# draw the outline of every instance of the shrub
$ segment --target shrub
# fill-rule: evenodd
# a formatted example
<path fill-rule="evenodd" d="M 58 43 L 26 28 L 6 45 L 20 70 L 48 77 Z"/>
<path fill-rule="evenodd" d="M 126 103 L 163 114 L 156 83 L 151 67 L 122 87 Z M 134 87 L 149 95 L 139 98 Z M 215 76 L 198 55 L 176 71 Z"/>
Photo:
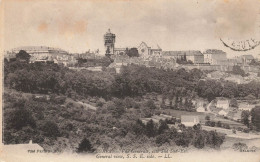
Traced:
<path fill-rule="evenodd" d="M 232 148 L 236 151 L 245 150 L 243 149 L 248 149 L 248 146 L 244 143 L 239 143 L 241 142 L 233 144 Z"/>
<path fill-rule="evenodd" d="M 223 124 L 223 128 L 227 129 L 231 129 L 230 128 L 229 124 Z"/>
<path fill-rule="evenodd" d="M 94 151 L 94 150 L 89 140 L 85 138 L 79 143 L 78 149 L 77 147 L 77 152 L 80 153 L 85 153 L 83 152 L 88 153 L 93 153 Z"/>
<path fill-rule="evenodd" d="M 25 126 L 30 126 L 34 128 L 35 126 L 36 128 L 36 123 L 33 117 L 32 116 L 31 112 L 24 108 L 20 108 L 14 111 L 13 115 L 9 121 L 11 126 L 12 127 L 16 129 L 20 129 Z"/>
<path fill-rule="evenodd" d="M 211 122 L 210 121 L 206 121 L 205 124 L 207 126 L 211 126 Z"/>
<path fill-rule="evenodd" d="M 56 123 L 55 123 L 51 121 L 47 121 L 44 125 L 43 124 L 42 131 L 44 131 L 44 134 L 49 137 L 58 137 L 60 134 L 59 128 Z"/>
<path fill-rule="evenodd" d="M 217 127 L 222 127 L 222 125 L 221 121 L 218 121 L 216 124 Z"/>
<path fill-rule="evenodd" d="M 166 135 L 167 134 L 161 134 L 157 136 L 155 142 L 156 140 L 156 144 L 158 144 L 160 146 L 164 144 L 165 143 L 169 142 L 169 140 Z"/>
<path fill-rule="evenodd" d="M 245 133 L 249 133 L 250 130 L 248 128 L 244 128 L 242 131 Z"/>
<path fill-rule="evenodd" d="M 211 127 L 215 127 L 215 122 L 213 121 L 211 121 L 210 124 Z"/>
<path fill-rule="evenodd" d="M 205 120 L 210 120 L 210 116 L 206 115 L 208 116 L 205 116 Z"/>

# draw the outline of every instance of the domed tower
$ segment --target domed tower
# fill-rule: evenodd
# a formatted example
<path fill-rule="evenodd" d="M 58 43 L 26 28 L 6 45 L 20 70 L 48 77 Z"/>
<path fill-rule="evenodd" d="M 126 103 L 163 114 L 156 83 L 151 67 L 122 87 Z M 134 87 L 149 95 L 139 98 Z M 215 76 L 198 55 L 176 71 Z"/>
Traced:
<path fill-rule="evenodd" d="M 115 38 L 116 37 L 115 34 L 111 33 L 110 29 L 108 29 L 108 31 L 104 36 L 104 42 L 106 54 L 106 56 L 110 56 L 114 54 L 114 50 Z"/>

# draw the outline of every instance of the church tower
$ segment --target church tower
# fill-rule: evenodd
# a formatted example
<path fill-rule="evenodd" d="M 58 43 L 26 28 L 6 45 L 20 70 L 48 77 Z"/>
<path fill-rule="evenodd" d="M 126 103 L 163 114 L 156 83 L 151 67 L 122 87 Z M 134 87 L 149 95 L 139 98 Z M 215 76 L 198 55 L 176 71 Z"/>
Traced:
<path fill-rule="evenodd" d="M 115 38 L 116 37 L 115 34 L 111 33 L 110 29 L 109 28 L 107 32 L 104 36 L 104 43 L 106 54 L 104 55 L 109 56 L 110 56 L 114 54 L 114 50 Z"/>

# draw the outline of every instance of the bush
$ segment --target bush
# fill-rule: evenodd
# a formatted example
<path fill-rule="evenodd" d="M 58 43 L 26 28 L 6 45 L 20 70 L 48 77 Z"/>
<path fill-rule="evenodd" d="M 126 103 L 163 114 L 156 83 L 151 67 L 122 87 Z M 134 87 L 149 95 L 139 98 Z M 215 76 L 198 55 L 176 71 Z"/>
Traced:
<path fill-rule="evenodd" d="M 165 143 L 169 142 L 169 140 L 166 135 L 167 134 L 161 134 L 157 136 L 155 142 L 156 140 L 156 144 L 158 144 L 160 146 L 164 144 Z"/>
<path fill-rule="evenodd" d="M 211 127 L 215 127 L 215 122 L 213 121 L 211 121 L 210 124 Z"/>
<path fill-rule="evenodd" d="M 153 100 L 148 100 L 145 104 L 145 106 L 151 109 L 156 109 L 156 106 Z"/>
<path fill-rule="evenodd" d="M 77 149 L 77 153 L 85 153 L 83 152 L 88 153 L 93 153 L 94 151 L 94 150 L 89 140 L 85 138 L 79 143 L 79 145 Z"/>
<path fill-rule="evenodd" d="M 218 121 L 216 124 L 217 127 L 222 127 L 222 125 L 221 121 Z"/>
<path fill-rule="evenodd" d="M 210 121 L 206 121 L 205 124 L 207 126 L 211 126 L 211 122 Z"/>
<path fill-rule="evenodd" d="M 206 115 L 208 116 L 205 116 L 205 120 L 210 120 L 210 116 Z"/>
<path fill-rule="evenodd" d="M 249 133 L 250 129 L 246 128 L 245 127 L 242 131 L 245 133 Z"/>
<path fill-rule="evenodd" d="M 11 117 L 9 121 L 11 126 L 12 127 L 16 129 L 20 129 L 25 126 L 30 126 L 34 128 L 36 127 L 36 123 L 33 117 L 32 116 L 31 112 L 24 108 L 19 108 L 15 110 L 12 117 Z"/>
<path fill-rule="evenodd" d="M 227 129 L 231 129 L 230 128 L 229 124 L 223 124 L 223 128 Z"/>
<path fill-rule="evenodd" d="M 248 146 L 244 143 L 239 143 L 241 142 L 233 144 L 232 148 L 236 151 L 240 151 L 243 150 L 248 149 Z"/>
<path fill-rule="evenodd" d="M 56 123 L 55 123 L 51 121 L 48 121 L 43 125 L 42 130 L 43 132 L 44 130 L 44 135 L 48 136 L 49 137 L 58 137 L 60 134 L 59 128 Z"/>

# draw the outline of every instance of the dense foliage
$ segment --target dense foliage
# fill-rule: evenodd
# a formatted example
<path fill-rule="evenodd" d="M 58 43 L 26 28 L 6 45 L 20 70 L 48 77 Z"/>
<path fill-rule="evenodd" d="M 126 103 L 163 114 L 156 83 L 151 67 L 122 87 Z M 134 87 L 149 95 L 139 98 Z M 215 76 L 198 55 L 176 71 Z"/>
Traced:
<path fill-rule="evenodd" d="M 231 82 L 227 82 L 212 80 L 200 80 L 204 73 L 197 69 L 193 69 L 189 71 L 183 69 L 175 70 L 177 71 L 149 68 L 142 66 L 132 65 L 123 67 L 120 74 L 116 74 L 105 71 L 101 72 L 83 71 L 73 71 L 53 63 L 33 63 L 29 64 L 24 62 L 17 61 L 9 62 L 6 61 L 4 67 L 5 78 L 4 79 L 6 86 L 20 91 L 32 93 L 51 93 L 62 94 L 70 97 L 81 96 L 85 97 L 90 96 L 99 96 L 107 99 L 114 97 L 122 98 L 129 96 L 141 96 L 151 92 L 155 92 L 159 94 L 163 94 L 164 99 L 175 99 L 177 103 L 182 104 L 187 98 L 187 103 L 197 95 L 201 97 L 206 98 L 210 101 L 217 97 L 221 97 L 221 96 L 230 98 L 235 97 L 245 97 L 250 95 L 255 98 L 259 98 L 260 90 L 260 82 L 252 82 L 245 84 L 236 84 Z"/>
<path fill-rule="evenodd" d="M 154 100 L 142 100 L 144 95 L 155 93 L 162 96 L 162 107 L 166 105 L 166 100 L 170 101 L 170 108 L 192 111 L 192 105 L 191 100 L 198 96 L 212 100 L 216 97 L 222 96 L 229 97 L 246 97 L 250 95 L 255 98 L 259 98 L 259 83 L 253 82 L 246 84 L 236 84 L 211 80 L 202 80 L 203 72 L 197 69 L 193 69 L 189 71 L 181 69 L 175 71 L 169 70 L 149 68 L 143 66 L 131 65 L 122 67 L 120 75 L 108 70 L 100 72 L 84 71 L 73 71 L 65 67 L 52 63 L 30 63 L 18 60 L 9 62 L 5 59 L 4 72 L 4 78 L 5 90 L 4 97 L 5 101 L 4 106 L 4 143 L 23 143 L 32 140 L 41 145 L 46 149 L 53 149 L 60 150 L 69 149 L 79 152 L 93 152 L 116 151 L 124 149 L 141 149 L 146 150 L 156 147 L 186 147 L 193 146 L 197 148 L 211 147 L 212 148 L 219 148 L 225 137 L 213 131 L 203 131 L 199 125 L 192 128 L 187 128 L 183 125 L 179 124 L 180 131 L 173 127 L 169 128 L 168 123 L 175 124 L 177 121 L 162 121 L 155 123 L 152 119 L 145 124 L 139 119 L 150 117 L 155 114 L 160 112 Z M 97 111 L 86 109 L 80 101 L 88 99 L 95 100 Z M 252 116 L 252 123 L 257 127 L 259 116 Z M 36 98 L 40 94 L 45 97 Z M 254 109 L 256 115 L 259 109 Z M 231 92 L 227 91 L 228 88 Z"/>

